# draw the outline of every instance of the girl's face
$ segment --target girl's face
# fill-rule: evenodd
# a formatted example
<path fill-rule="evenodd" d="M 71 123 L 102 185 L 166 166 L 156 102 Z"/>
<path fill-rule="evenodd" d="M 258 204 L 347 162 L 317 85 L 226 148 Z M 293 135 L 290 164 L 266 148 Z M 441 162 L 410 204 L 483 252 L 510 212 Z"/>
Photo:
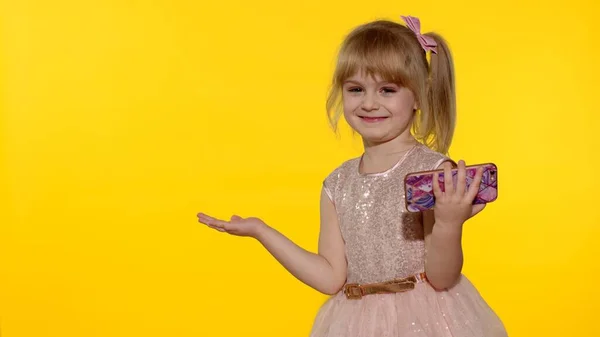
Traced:
<path fill-rule="evenodd" d="M 360 134 L 365 142 L 372 145 L 387 142 L 401 136 L 410 136 L 410 129 L 415 111 L 417 107 L 414 95 L 411 90 L 382 80 L 379 76 L 371 77 L 357 73 L 342 84 L 344 116 L 349 125 Z"/>

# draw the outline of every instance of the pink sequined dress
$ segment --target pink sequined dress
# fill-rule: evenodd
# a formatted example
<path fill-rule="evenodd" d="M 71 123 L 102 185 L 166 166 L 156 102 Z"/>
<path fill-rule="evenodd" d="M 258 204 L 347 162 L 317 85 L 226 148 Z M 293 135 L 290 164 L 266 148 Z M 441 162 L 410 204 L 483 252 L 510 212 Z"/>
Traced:
<path fill-rule="evenodd" d="M 406 153 L 396 165 L 385 172 L 374 174 L 359 174 L 360 158 L 351 159 L 338 167 L 324 181 L 325 189 L 336 206 L 342 234 L 345 241 L 348 266 L 347 283 L 369 284 L 404 278 L 424 272 L 425 251 L 424 232 L 420 213 L 407 213 L 404 201 L 404 178 L 407 173 L 434 169 L 448 158 L 420 144 Z M 359 299 L 349 299 L 341 292 L 328 299 L 317 314 L 310 336 L 317 337 L 502 337 L 508 336 L 501 321 L 466 277 L 462 276 L 458 284 L 446 291 L 435 291 L 425 280 L 417 283 L 415 289 L 400 293 L 367 295 Z"/>

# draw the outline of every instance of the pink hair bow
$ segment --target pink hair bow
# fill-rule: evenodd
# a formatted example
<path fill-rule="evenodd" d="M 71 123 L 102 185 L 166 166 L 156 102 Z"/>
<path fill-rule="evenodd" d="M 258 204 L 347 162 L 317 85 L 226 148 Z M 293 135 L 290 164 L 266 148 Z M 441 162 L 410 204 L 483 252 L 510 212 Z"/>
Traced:
<path fill-rule="evenodd" d="M 420 26 L 420 21 L 418 18 L 410 16 L 402 16 L 402 18 L 406 24 L 409 29 L 414 32 L 418 39 L 422 47 L 426 53 L 429 49 L 432 52 L 437 54 L 437 45 L 436 41 L 432 38 L 428 36 L 422 35 L 420 31 L 421 27 Z"/>

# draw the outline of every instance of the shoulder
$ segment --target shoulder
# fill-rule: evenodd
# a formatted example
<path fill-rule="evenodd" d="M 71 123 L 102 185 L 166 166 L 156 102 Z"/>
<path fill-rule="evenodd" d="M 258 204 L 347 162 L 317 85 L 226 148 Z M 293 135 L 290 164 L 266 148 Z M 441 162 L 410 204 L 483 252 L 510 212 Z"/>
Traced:
<path fill-rule="evenodd" d="M 329 186 L 332 187 L 340 181 L 345 179 L 350 176 L 353 171 L 356 167 L 357 164 L 361 157 L 357 157 L 345 161 L 338 166 L 329 173 L 326 177 L 324 183 Z"/>
<path fill-rule="evenodd" d="M 329 173 L 325 178 L 323 182 L 323 187 L 330 198 L 330 199 L 334 200 L 334 195 L 335 197 L 337 191 L 351 175 L 354 171 L 352 170 L 356 169 L 358 161 L 360 160 L 360 157 L 356 157 L 345 161 L 338 166 Z"/>
<path fill-rule="evenodd" d="M 438 168 L 442 164 L 447 161 L 448 161 L 454 165 L 454 161 L 446 155 L 431 149 L 425 145 L 421 144 L 414 149 L 413 156 L 414 157 L 419 170 L 432 170 Z"/>

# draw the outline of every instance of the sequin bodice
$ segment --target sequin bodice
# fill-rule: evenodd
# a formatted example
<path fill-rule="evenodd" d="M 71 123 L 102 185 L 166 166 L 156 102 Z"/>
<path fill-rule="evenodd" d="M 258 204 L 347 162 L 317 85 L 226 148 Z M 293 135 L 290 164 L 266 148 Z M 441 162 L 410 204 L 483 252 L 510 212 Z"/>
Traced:
<path fill-rule="evenodd" d="M 425 252 L 424 235 L 421 213 L 407 213 L 404 198 L 404 178 L 408 173 L 433 169 L 448 158 L 420 144 L 406 153 L 395 166 L 384 172 L 373 174 L 360 174 L 359 169 L 360 158 L 355 158 L 345 162 L 333 171 L 324 181 L 326 191 L 336 206 L 340 227 L 345 244 L 348 267 L 347 283 L 371 283 L 406 277 L 424 271 Z"/>

